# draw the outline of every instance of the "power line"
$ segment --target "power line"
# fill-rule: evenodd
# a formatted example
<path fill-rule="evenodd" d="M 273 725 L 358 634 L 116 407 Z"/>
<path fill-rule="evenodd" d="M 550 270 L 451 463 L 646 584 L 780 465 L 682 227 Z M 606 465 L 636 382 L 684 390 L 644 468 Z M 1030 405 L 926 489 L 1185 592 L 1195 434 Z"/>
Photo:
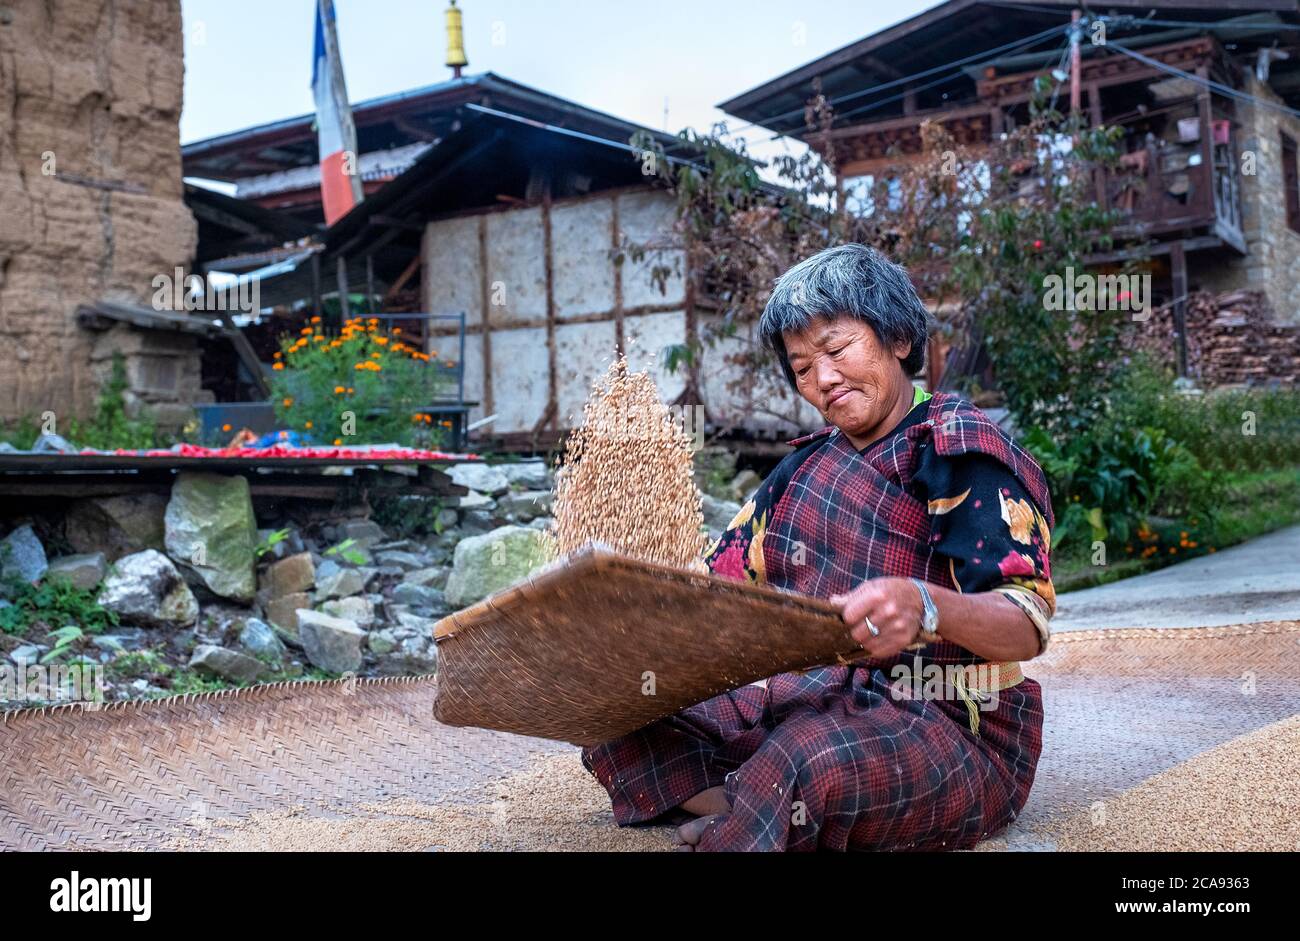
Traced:
<path fill-rule="evenodd" d="M 1038 33 L 1009 43 L 909 75 L 827 100 L 827 104 L 833 107 L 848 101 L 874 94 L 943 72 L 950 73 L 972 63 L 989 61 L 993 57 L 1016 48 L 1032 45 L 1047 37 L 1061 32 L 1066 26 L 1055 26 Z M 765 119 L 768 124 L 804 113 L 806 108 L 800 107 Z M 730 133 L 739 133 L 751 127 L 760 126 L 758 122 L 748 122 Z"/>
<path fill-rule="evenodd" d="M 1108 41 L 1106 45 L 1142 63 L 1172 75 L 1188 80 L 1217 92 L 1224 96 L 1270 108 L 1300 119 L 1300 112 L 1285 105 L 1269 101 L 1212 80 L 1182 70 L 1137 52 L 1113 41 Z"/>

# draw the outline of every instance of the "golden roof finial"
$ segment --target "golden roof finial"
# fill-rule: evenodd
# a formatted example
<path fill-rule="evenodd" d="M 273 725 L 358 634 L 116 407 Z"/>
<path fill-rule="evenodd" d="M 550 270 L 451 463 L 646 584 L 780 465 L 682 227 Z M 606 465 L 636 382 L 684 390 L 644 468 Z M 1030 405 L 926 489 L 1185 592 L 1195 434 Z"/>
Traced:
<path fill-rule="evenodd" d="M 460 78 L 462 68 L 468 64 L 464 48 L 462 12 L 456 5 L 456 0 L 450 0 L 450 7 L 445 11 L 447 40 L 447 52 L 446 65 L 453 69 L 454 78 Z"/>

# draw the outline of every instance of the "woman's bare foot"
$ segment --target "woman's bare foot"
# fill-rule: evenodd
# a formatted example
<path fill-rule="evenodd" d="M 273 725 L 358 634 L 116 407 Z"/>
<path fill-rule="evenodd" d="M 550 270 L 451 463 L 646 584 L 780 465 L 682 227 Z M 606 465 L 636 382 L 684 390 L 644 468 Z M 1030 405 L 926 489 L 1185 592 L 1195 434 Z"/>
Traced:
<path fill-rule="evenodd" d="M 711 816 L 730 812 L 730 806 L 727 800 L 724 786 L 715 786 L 700 792 L 683 802 L 680 807 L 684 810 L 698 817 Z"/>
<path fill-rule="evenodd" d="M 721 814 L 714 814 L 707 816 L 702 816 L 679 827 L 675 834 L 679 842 L 678 851 L 694 851 L 705 831 Z"/>

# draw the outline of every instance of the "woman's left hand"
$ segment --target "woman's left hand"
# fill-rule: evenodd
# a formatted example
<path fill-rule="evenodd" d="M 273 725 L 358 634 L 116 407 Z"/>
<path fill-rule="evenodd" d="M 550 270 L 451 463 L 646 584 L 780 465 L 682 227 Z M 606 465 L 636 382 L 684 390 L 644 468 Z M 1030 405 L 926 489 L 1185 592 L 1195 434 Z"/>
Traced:
<path fill-rule="evenodd" d="M 851 635 L 871 657 L 888 657 L 904 649 L 917 640 L 922 625 L 924 610 L 919 591 L 910 579 L 886 577 L 867 580 L 847 594 L 830 596 L 829 601 L 842 607 L 842 618 L 850 628 Z M 866 623 L 867 618 L 877 628 L 879 635 L 873 635 Z"/>

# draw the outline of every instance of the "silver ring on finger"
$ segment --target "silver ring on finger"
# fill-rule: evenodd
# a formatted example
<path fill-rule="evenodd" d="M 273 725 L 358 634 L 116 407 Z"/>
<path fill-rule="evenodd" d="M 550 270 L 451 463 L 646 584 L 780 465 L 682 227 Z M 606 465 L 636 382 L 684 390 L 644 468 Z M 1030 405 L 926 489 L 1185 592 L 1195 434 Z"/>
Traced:
<path fill-rule="evenodd" d="M 869 618 L 864 617 L 863 622 L 870 633 L 873 637 L 880 637 L 880 631 Z"/>

